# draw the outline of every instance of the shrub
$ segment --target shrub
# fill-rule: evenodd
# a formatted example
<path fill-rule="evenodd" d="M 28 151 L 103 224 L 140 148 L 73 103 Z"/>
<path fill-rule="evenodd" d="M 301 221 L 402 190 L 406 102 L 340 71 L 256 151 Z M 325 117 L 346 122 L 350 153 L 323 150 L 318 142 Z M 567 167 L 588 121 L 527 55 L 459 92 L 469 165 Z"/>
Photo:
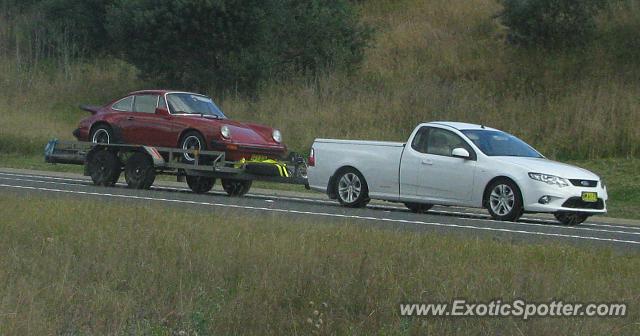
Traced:
<path fill-rule="evenodd" d="M 557 48 L 577 46 L 586 42 L 592 35 L 595 25 L 594 15 L 606 4 L 606 0 L 502 0 L 504 9 L 500 15 L 501 21 L 508 29 L 508 41 L 517 44 L 528 46 L 541 46 L 547 48 Z"/>
<path fill-rule="evenodd" d="M 366 28 L 359 23 L 354 10 L 346 0 L 227 0 L 209 1 L 187 0 L 180 1 L 166 0 L 118 0 L 107 14 L 107 27 L 119 56 L 138 67 L 145 78 L 188 88 L 207 88 L 214 83 L 217 88 L 237 88 L 250 91 L 265 79 L 282 78 L 296 72 L 316 72 L 335 67 L 353 67 L 362 57 L 362 52 L 368 35 Z"/>

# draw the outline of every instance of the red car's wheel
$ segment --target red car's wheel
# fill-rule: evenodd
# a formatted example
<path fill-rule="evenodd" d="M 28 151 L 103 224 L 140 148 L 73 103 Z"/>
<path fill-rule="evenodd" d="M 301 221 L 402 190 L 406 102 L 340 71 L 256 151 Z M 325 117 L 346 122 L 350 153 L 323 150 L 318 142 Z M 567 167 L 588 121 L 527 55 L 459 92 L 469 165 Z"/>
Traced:
<path fill-rule="evenodd" d="M 206 150 L 207 146 L 203 136 L 199 132 L 193 131 L 189 131 L 182 136 L 180 143 L 180 148 L 184 150 L 195 150 L 199 151 Z M 187 163 L 191 163 L 195 161 L 196 154 L 184 152 L 182 157 L 183 161 Z"/>
<path fill-rule="evenodd" d="M 113 142 L 113 132 L 110 126 L 106 125 L 98 125 L 91 129 L 90 141 L 94 143 L 104 143 L 108 144 Z"/>

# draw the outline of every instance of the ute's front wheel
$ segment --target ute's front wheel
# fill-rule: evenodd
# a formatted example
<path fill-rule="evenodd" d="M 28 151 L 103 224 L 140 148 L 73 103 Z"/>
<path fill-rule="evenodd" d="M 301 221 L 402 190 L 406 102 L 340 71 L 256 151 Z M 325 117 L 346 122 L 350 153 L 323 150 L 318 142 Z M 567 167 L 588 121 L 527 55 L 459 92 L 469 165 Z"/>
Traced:
<path fill-rule="evenodd" d="M 589 216 L 590 215 L 580 213 L 570 212 L 561 212 L 557 213 L 554 213 L 555 218 L 561 223 L 563 224 L 572 226 L 580 224 L 584 222 Z"/>
<path fill-rule="evenodd" d="M 253 181 L 222 179 L 221 182 L 223 188 L 228 195 L 234 197 L 238 197 L 247 194 L 251 187 Z"/>
<path fill-rule="evenodd" d="M 487 189 L 486 204 L 489 212 L 493 219 L 504 221 L 515 221 L 519 219 L 523 212 L 523 203 L 519 188 L 517 186 L 514 182 L 508 179 L 498 179 L 491 184 Z"/>

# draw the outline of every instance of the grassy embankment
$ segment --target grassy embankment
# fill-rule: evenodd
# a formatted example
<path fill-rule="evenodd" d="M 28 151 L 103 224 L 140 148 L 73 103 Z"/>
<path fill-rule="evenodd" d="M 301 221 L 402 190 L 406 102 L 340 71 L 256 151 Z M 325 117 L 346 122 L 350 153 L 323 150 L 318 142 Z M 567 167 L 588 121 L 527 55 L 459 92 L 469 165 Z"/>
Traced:
<path fill-rule="evenodd" d="M 608 180 L 613 197 L 611 214 L 639 217 L 637 210 L 639 189 L 637 181 L 629 181 L 629 176 L 640 170 L 640 101 L 640 36 L 640 6 L 636 0 L 619 1 L 599 16 L 596 38 L 583 48 L 562 52 L 550 52 L 517 49 L 504 43 L 504 29 L 493 16 L 501 10 L 496 0 L 453 1 L 371 0 L 359 4 L 364 19 L 377 29 L 373 42 L 360 69 L 351 74 L 333 73 L 320 75 L 313 79 L 292 79 L 288 82 L 268 83 L 251 99 L 232 93 L 212 93 L 231 117 L 261 122 L 281 128 L 292 150 L 306 152 L 314 137 L 328 137 L 403 140 L 417 122 L 442 119 L 482 123 L 507 130 L 530 142 L 550 157 L 565 160 L 580 160 L 578 164 L 596 167 Z M 103 103 L 125 92 L 151 85 L 137 80 L 135 70 L 128 65 L 108 60 L 90 60 L 80 63 L 66 60 L 42 61 L 35 66 L 25 61 L 19 52 L 0 47 L 0 93 L 0 166 L 38 166 L 43 145 L 50 138 L 72 139 L 71 132 L 85 113 L 75 107 L 81 103 Z M 8 24 L 0 27 L 0 40 L 21 39 L 18 28 Z M 29 41 L 23 41 L 21 54 L 28 54 Z M 619 213 L 616 207 L 626 208 Z"/>
<path fill-rule="evenodd" d="M 156 204 L 105 202 L 86 200 L 20 196 L 11 193 L 0 195 L 0 250 L 4 251 L 0 269 L 0 335 L 91 334 L 129 334 L 174 335 L 183 330 L 190 335 L 217 334 L 304 335 L 348 334 L 352 335 L 459 334 L 577 334 L 628 335 L 640 333 L 638 325 L 640 260 L 637 255 L 621 255 L 607 249 L 586 249 L 556 244 L 520 244 L 507 241 L 367 228 L 337 220 L 336 224 L 316 225 L 313 218 L 282 217 L 276 214 L 230 212 L 221 208 L 202 213 Z M 399 302 L 440 302 L 460 297 L 475 300 L 522 298 L 533 301 L 613 301 L 629 303 L 627 318 L 534 318 L 527 321 L 504 318 L 427 319 L 399 317 Z"/>

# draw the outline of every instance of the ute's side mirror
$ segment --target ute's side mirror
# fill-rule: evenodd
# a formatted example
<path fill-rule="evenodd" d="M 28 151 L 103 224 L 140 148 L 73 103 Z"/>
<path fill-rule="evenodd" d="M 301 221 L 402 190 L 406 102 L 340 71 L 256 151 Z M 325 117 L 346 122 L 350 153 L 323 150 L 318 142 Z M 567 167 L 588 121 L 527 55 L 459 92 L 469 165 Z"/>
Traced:
<path fill-rule="evenodd" d="M 155 114 L 162 116 L 169 116 L 169 113 L 167 109 L 163 108 L 156 108 L 155 110 Z"/>
<path fill-rule="evenodd" d="M 464 148 L 458 147 L 460 148 L 454 148 L 452 151 L 452 156 L 455 157 L 465 159 L 470 159 L 470 153 Z"/>

